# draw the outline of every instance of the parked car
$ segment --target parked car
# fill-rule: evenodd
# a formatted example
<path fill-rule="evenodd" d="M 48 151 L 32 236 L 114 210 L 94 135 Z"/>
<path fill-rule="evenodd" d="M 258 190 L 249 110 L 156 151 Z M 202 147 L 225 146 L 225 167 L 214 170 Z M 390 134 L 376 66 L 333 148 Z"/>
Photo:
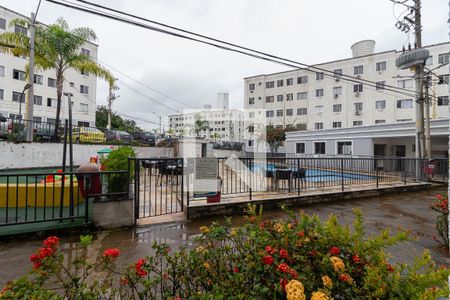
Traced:
<path fill-rule="evenodd" d="M 53 124 L 45 123 L 47 124 L 36 123 L 34 126 L 34 137 L 36 141 L 50 141 L 54 138 L 55 130 L 55 125 Z M 58 138 L 62 135 L 63 129 L 59 127 L 57 138 Z"/>
<path fill-rule="evenodd" d="M 88 127 L 74 127 L 72 130 L 72 141 L 75 143 L 105 143 L 106 141 L 105 133 L 96 128 Z"/>
<path fill-rule="evenodd" d="M 155 146 L 156 143 L 155 142 L 156 138 L 154 134 L 150 132 L 134 132 L 131 134 L 134 140 L 139 141 L 144 144 L 151 146 Z"/>
<path fill-rule="evenodd" d="M 128 133 L 124 131 L 114 130 L 108 130 L 106 134 L 106 140 L 109 141 L 121 142 L 125 144 L 129 144 L 133 141 L 133 137 Z"/>

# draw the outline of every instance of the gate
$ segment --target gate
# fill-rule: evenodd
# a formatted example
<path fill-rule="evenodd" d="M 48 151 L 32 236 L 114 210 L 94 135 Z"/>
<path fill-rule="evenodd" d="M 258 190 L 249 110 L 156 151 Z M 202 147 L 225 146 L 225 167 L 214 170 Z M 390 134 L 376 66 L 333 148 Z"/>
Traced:
<path fill-rule="evenodd" d="M 135 179 L 134 191 L 135 199 L 135 215 L 136 219 L 158 216 L 179 212 L 183 212 L 184 200 L 185 198 L 183 185 L 184 181 L 183 168 L 183 159 L 173 158 L 136 158 L 130 161 L 134 161 Z"/>

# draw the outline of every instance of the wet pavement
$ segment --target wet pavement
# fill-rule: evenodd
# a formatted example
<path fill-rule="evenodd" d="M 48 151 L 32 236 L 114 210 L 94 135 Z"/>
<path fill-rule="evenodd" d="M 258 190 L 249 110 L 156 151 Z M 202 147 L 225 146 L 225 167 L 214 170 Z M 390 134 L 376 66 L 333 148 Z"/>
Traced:
<path fill-rule="evenodd" d="M 415 239 L 398 245 L 389 249 L 393 262 L 412 262 L 414 257 L 421 254 L 424 250 L 429 249 L 434 260 L 439 264 L 448 265 L 448 255 L 439 248 L 433 237 L 436 233 L 435 226 L 436 213 L 428 207 L 436 200 L 435 195 L 442 192 L 446 192 L 446 188 L 439 187 L 427 191 L 397 194 L 353 200 L 313 205 L 301 208 L 310 214 L 316 214 L 322 219 L 326 219 L 329 214 L 334 213 L 342 224 L 351 224 L 353 220 L 352 208 L 359 208 L 363 211 L 366 222 L 366 230 L 369 235 L 377 234 L 379 230 L 389 227 L 395 230 L 400 226 L 405 229 L 410 230 Z M 199 232 L 199 226 L 208 225 L 213 221 L 223 222 L 223 218 L 211 218 L 189 222 L 180 222 L 130 229 L 98 232 L 93 234 L 94 241 L 89 253 L 89 258 L 96 259 L 107 248 L 114 247 L 119 248 L 122 252 L 118 265 L 126 265 L 144 256 L 152 254 L 151 246 L 155 242 L 169 243 L 173 248 L 190 243 Z M 20 241 L 0 242 L 0 288 L 8 281 L 26 273 L 30 268 L 29 255 L 42 245 L 40 239 L 29 239 Z M 78 239 L 77 235 L 62 236 L 62 248 L 68 256 L 74 257 L 78 251 L 76 244 Z M 276 219 L 284 216 L 283 211 L 268 211 L 264 213 L 265 219 Z M 237 225 L 243 222 L 242 216 L 234 216 L 233 223 Z"/>

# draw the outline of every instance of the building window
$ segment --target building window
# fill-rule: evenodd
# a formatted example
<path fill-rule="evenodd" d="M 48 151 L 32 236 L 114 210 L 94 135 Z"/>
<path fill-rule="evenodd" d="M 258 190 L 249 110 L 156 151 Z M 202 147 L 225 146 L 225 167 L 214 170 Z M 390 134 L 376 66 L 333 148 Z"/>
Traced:
<path fill-rule="evenodd" d="M 266 117 L 274 117 L 274 111 L 272 110 L 268 111 L 266 111 Z"/>
<path fill-rule="evenodd" d="M 350 141 L 347 141 L 343 142 L 337 142 L 337 154 L 340 155 L 351 155 L 352 153 L 352 142 Z"/>
<path fill-rule="evenodd" d="M 316 72 L 316 80 L 323 80 L 324 78 L 324 72 Z"/>
<path fill-rule="evenodd" d="M 316 114 L 322 114 L 323 112 L 323 105 L 317 105 L 319 106 L 315 106 L 315 110 Z"/>
<path fill-rule="evenodd" d="M 333 122 L 332 124 L 333 128 L 341 128 L 342 126 L 342 122 Z"/>
<path fill-rule="evenodd" d="M 253 146 L 253 142 L 255 141 L 252 140 L 248 140 L 248 146 L 251 147 Z"/>
<path fill-rule="evenodd" d="M 426 65 L 432 65 L 433 63 L 433 56 L 429 56 L 426 61 L 425 64 Z"/>
<path fill-rule="evenodd" d="M 255 91 L 255 83 L 250 83 L 249 86 L 249 90 L 253 91 L 254 89 Z"/>
<path fill-rule="evenodd" d="M 401 100 L 397 100 L 397 108 L 402 109 L 412 108 L 413 106 L 413 100 L 411 99 L 405 99 Z"/>
<path fill-rule="evenodd" d="M 404 79 L 402 80 L 398 80 L 397 82 L 397 86 L 400 88 L 412 88 L 413 86 L 413 80 L 411 79 Z"/>
<path fill-rule="evenodd" d="M 363 92 L 363 84 L 357 84 L 353 86 L 353 92 Z"/>
<path fill-rule="evenodd" d="M 4 90 L 2 89 L 0 89 L 0 100 L 3 100 L 4 98 Z"/>
<path fill-rule="evenodd" d="M 34 105 L 37 105 L 42 106 L 42 96 L 40 96 L 34 95 Z"/>
<path fill-rule="evenodd" d="M 288 78 L 290 79 L 286 79 L 286 85 L 288 86 L 293 85 L 293 78 Z"/>
<path fill-rule="evenodd" d="M 293 116 L 293 109 L 286 109 L 286 116 Z"/>
<path fill-rule="evenodd" d="M 52 118 L 47 118 L 47 124 L 53 124 L 53 126 L 56 122 L 56 119 Z"/>
<path fill-rule="evenodd" d="M 361 65 L 359 66 L 355 66 L 354 69 L 354 75 L 359 75 L 363 74 L 363 66 Z"/>
<path fill-rule="evenodd" d="M 336 69 L 333 71 L 334 77 L 338 78 L 342 76 L 343 72 L 342 69 Z"/>
<path fill-rule="evenodd" d="M 283 110 L 277 110 L 276 113 L 277 118 L 278 117 L 282 117 L 283 115 Z"/>
<path fill-rule="evenodd" d="M 10 113 L 9 116 L 10 119 L 16 120 L 20 120 L 22 119 L 22 115 L 14 114 Z"/>
<path fill-rule="evenodd" d="M 386 61 L 382 61 L 384 62 L 380 62 L 376 63 L 376 71 L 385 71 L 387 66 Z"/>
<path fill-rule="evenodd" d="M 255 98 L 253 97 L 251 98 L 249 98 L 249 104 L 252 105 L 250 104 L 255 104 Z"/>
<path fill-rule="evenodd" d="M 33 117 L 33 122 L 36 124 L 41 124 L 42 122 L 42 117 Z"/>
<path fill-rule="evenodd" d="M 397 119 L 397 122 L 401 122 L 399 123 L 404 122 L 410 122 L 414 120 L 410 119 Z"/>
<path fill-rule="evenodd" d="M 283 100 L 283 95 L 277 95 L 277 102 L 282 102 Z"/>
<path fill-rule="evenodd" d="M 14 28 L 15 33 L 21 33 L 25 35 L 27 35 L 27 29 L 24 27 L 19 25 L 15 25 L 15 30 Z"/>
<path fill-rule="evenodd" d="M 286 95 L 286 101 L 292 101 L 293 99 L 293 94 L 291 93 L 287 94 Z"/>
<path fill-rule="evenodd" d="M 266 103 L 274 102 L 274 96 L 266 96 Z"/>
<path fill-rule="evenodd" d="M 448 106 L 449 102 L 449 97 L 447 96 L 439 96 L 437 102 L 439 107 L 440 106 Z"/>
<path fill-rule="evenodd" d="M 0 77 L 5 77 L 5 66 L 0 66 Z"/>
<path fill-rule="evenodd" d="M 299 154 L 304 154 L 305 152 L 305 143 L 296 143 L 296 153 Z"/>
<path fill-rule="evenodd" d="M 353 121 L 353 127 L 362 126 L 363 125 L 363 121 L 359 120 L 360 121 Z"/>
<path fill-rule="evenodd" d="M 277 80 L 277 87 L 282 87 L 283 86 L 283 82 L 285 81 L 282 80 Z"/>
<path fill-rule="evenodd" d="M 90 123 L 88 122 L 82 121 L 78 121 L 78 126 L 81 127 L 89 127 L 90 125 Z"/>
<path fill-rule="evenodd" d="M 316 89 L 315 93 L 316 91 L 316 97 L 323 97 L 324 95 L 324 90 L 322 89 Z"/>
<path fill-rule="evenodd" d="M 250 133 L 254 133 L 254 125 L 250 125 L 249 127 L 248 125 L 248 132 Z"/>
<path fill-rule="evenodd" d="M 375 108 L 378 109 L 385 109 L 386 107 L 386 100 L 379 100 L 375 102 Z"/>
<path fill-rule="evenodd" d="M 17 102 L 19 102 L 20 99 L 20 102 L 25 103 L 25 95 L 19 92 L 14 92 L 13 90 L 12 95 L 12 101 Z"/>
<path fill-rule="evenodd" d="M 323 123 L 319 122 L 317 123 L 315 123 L 315 130 L 322 130 L 323 128 Z"/>
<path fill-rule="evenodd" d="M 53 87 L 56 88 L 56 80 L 53 78 L 48 78 L 48 85 L 49 87 Z"/>
<path fill-rule="evenodd" d="M 333 87 L 333 95 L 337 96 L 342 94 L 342 87 L 340 86 L 336 87 Z"/>
<path fill-rule="evenodd" d="M 6 20 L 2 18 L 0 18 L 0 29 L 6 29 Z"/>
<path fill-rule="evenodd" d="M 269 81 L 271 82 L 266 82 L 266 88 L 274 88 L 274 81 Z"/>
<path fill-rule="evenodd" d="M 87 113 L 88 111 L 88 104 L 86 104 L 80 103 L 80 112 L 84 112 Z"/>
<path fill-rule="evenodd" d="M 25 81 L 25 72 L 23 71 L 18 70 L 14 69 L 13 70 L 13 79 Z"/>
<path fill-rule="evenodd" d="M 333 107 L 333 112 L 342 112 L 342 104 L 334 104 Z"/>
<path fill-rule="evenodd" d="M 298 77 L 297 80 L 297 84 L 304 84 L 308 83 L 308 76 L 306 75 L 304 76 Z"/>
<path fill-rule="evenodd" d="M 42 85 L 43 83 L 43 76 L 41 75 L 36 75 L 35 73 L 34 78 L 34 83 L 37 84 Z"/>
<path fill-rule="evenodd" d="M 379 81 L 377 82 L 376 83 L 376 90 L 386 89 L 385 88 L 386 81 Z"/>
<path fill-rule="evenodd" d="M 302 131 L 303 131 L 307 129 L 307 124 L 305 123 L 297 123 L 295 128 L 297 129 L 295 130 Z"/>
<path fill-rule="evenodd" d="M 386 122 L 386 120 L 382 119 L 378 120 L 375 120 L 375 124 L 385 124 Z"/>
<path fill-rule="evenodd" d="M 362 111 L 363 109 L 363 103 L 361 102 L 357 102 L 359 103 L 354 103 L 354 110 L 357 111 Z"/>
<path fill-rule="evenodd" d="M 325 149 L 326 143 L 324 142 L 315 142 L 314 145 L 314 154 L 324 154 L 326 153 Z"/>
<path fill-rule="evenodd" d="M 297 111 L 297 115 L 307 115 L 307 108 L 298 108 Z"/>
<path fill-rule="evenodd" d="M 88 56 L 90 56 L 90 50 L 82 48 L 81 51 L 82 54 Z"/>
<path fill-rule="evenodd" d="M 85 94 L 89 94 L 89 87 L 84 85 L 80 85 L 80 93 Z"/>
<path fill-rule="evenodd" d="M 438 84 L 448 84 L 449 82 L 449 74 L 445 75 L 439 75 L 438 78 L 439 79 Z"/>
<path fill-rule="evenodd" d="M 438 63 L 441 64 L 448 64 L 450 59 L 450 54 L 448 53 L 444 53 L 446 54 L 440 54 L 438 57 Z"/>
<path fill-rule="evenodd" d="M 307 99 L 307 92 L 298 92 L 297 95 L 297 100 L 300 100 Z"/>

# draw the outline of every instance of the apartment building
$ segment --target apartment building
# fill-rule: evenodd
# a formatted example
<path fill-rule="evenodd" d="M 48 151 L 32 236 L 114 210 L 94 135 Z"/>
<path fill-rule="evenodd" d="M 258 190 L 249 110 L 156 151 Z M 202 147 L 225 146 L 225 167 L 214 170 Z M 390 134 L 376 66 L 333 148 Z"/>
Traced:
<path fill-rule="evenodd" d="M 22 98 L 22 92 L 27 82 L 25 71 L 25 67 L 28 62 L 27 57 L 18 57 L 0 52 L 0 115 L 14 119 L 25 118 L 26 102 L 26 95 Z M 64 92 L 69 92 L 73 94 L 72 101 L 73 119 L 73 123 L 82 126 L 95 126 L 96 96 L 97 80 L 96 76 L 89 74 L 84 74 L 69 68 L 65 73 Z M 34 80 L 34 120 L 37 122 L 55 123 L 57 98 L 56 89 L 56 78 L 54 69 L 42 72 L 37 69 Z M 1 6 L 0 7 L 0 34 L 7 31 L 28 33 L 28 29 L 20 26 L 10 26 L 10 21 L 17 18 L 26 19 L 30 18 Z M 80 51 L 97 59 L 98 45 L 91 43 L 86 43 Z M 68 119 L 68 100 L 64 95 L 61 104 L 61 120 Z M 74 83 L 72 87 L 70 83 Z"/>
<path fill-rule="evenodd" d="M 266 109 L 267 124 L 284 127 L 290 125 L 301 131 L 347 128 L 371 125 L 400 123 L 413 121 L 415 117 L 414 98 L 410 95 L 404 95 L 415 91 L 414 74 L 409 70 L 401 70 L 395 66 L 395 60 L 402 52 L 394 50 L 374 53 L 375 42 L 371 40 L 365 40 L 352 45 L 353 56 L 350 58 L 314 65 L 319 68 L 332 71 L 333 75 L 318 71 L 314 73 L 306 69 L 299 69 L 290 71 L 252 76 L 244 79 L 245 85 L 245 109 Z M 433 70 L 431 87 L 429 91 L 433 98 L 430 109 L 432 120 L 448 118 L 448 111 L 449 91 L 448 87 L 449 77 L 448 64 L 450 56 L 450 43 L 449 42 L 426 46 L 430 52 L 430 56 L 426 63 L 427 69 Z M 358 78 L 375 82 L 374 87 L 356 82 L 349 82 L 341 75 L 348 75 Z M 403 94 L 387 90 L 387 85 L 402 88 L 408 90 Z"/>

